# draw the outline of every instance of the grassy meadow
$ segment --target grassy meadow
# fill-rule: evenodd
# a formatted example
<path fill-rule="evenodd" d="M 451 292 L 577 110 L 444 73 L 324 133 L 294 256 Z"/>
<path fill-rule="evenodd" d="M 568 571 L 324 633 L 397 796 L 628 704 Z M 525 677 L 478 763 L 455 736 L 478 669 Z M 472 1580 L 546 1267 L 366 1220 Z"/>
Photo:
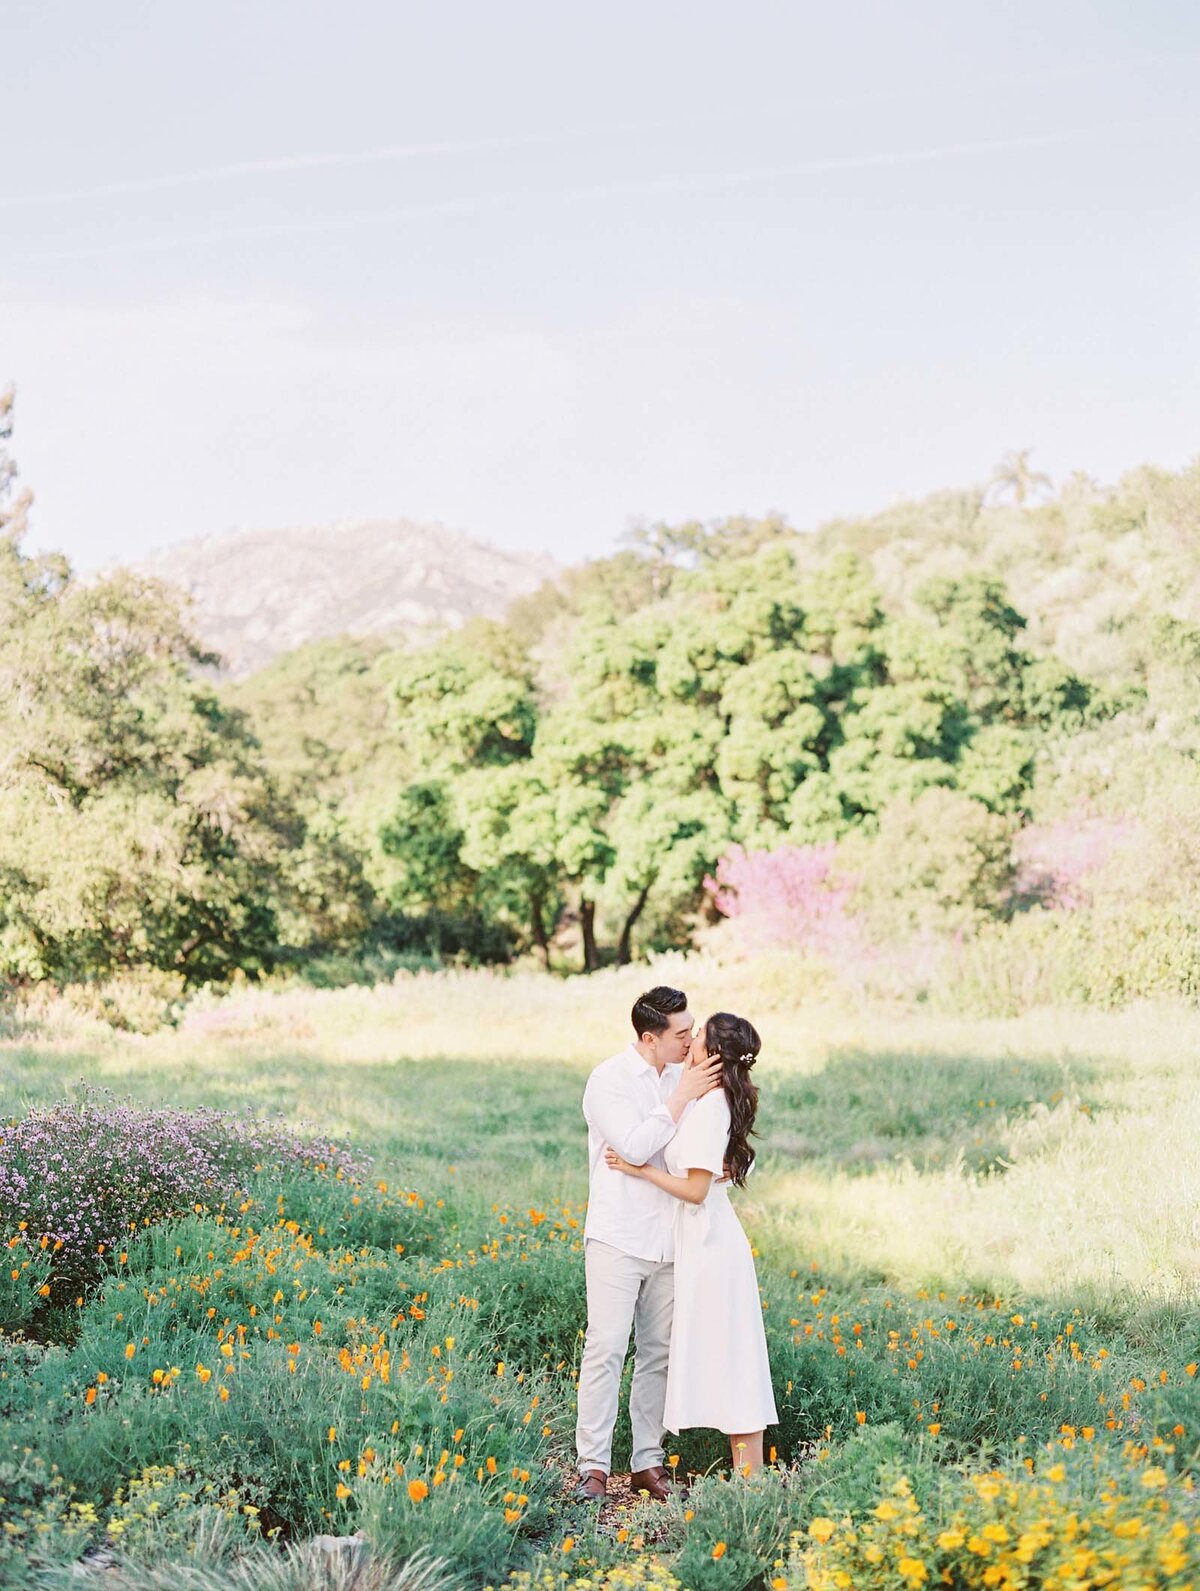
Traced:
<path fill-rule="evenodd" d="M 192 1003 L 178 1030 L 122 1035 L 51 1006 L 35 1020 L 11 1015 L 0 1049 L 6 1118 L 62 1101 L 79 1078 L 144 1106 L 279 1112 L 374 1157 L 363 1176 L 251 1167 L 238 1203 L 149 1224 L 65 1293 L 34 1233 L 11 1233 L 0 1378 L 6 1429 L 0 1463 L 0 1576 L 4 1584 L 227 1585 L 770 1587 L 1200 1585 L 1200 1521 L 1192 1481 L 1200 1453 L 1200 1104 L 1194 1078 L 1200 1014 L 1183 1006 L 1138 1006 L 1119 1013 L 1050 1010 L 990 1021 L 799 1003 L 783 970 L 677 958 L 570 982 L 475 972 L 406 975 L 376 989 L 248 991 Z M 588 1067 L 623 1044 L 633 995 L 663 978 L 687 987 L 698 1016 L 720 1007 L 748 1013 L 763 1033 L 760 1164 L 736 1205 L 756 1247 L 780 1418 L 772 1470 L 752 1482 L 722 1474 L 720 1438 L 685 1432 L 673 1457 L 696 1478 L 686 1503 L 583 1510 L 566 1497 L 584 1308 L 581 1230 L 587 1180 L 580 1094 Z M 360 1533 L 368 1551 L 353 1561 L 305 1556 L 312 1537 Z M 619 1426 L 615 1467 L 627 1461 L 627 1432 Z"/>

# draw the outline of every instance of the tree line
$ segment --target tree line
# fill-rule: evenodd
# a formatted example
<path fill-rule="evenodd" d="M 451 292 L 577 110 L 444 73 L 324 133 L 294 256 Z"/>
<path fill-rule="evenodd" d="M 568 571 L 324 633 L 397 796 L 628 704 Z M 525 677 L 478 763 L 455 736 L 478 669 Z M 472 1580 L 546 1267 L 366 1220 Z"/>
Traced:
<path fill-rule="evenodd" d="M 513 605 L 509 613 L 420 647 L 344 637 L 306 647 L 240 683 L 222 682 L 168 587 L 129 572 L 81 583 L 62 558 L 23 550 L 28 508 L 6 454 L 0 488 L 0 975 L 14 982 L 78 982 L 151 966 L 193 984 L 375 955 L 503 961 L 529 953 L 548 967 L 585 969 L 690 942 L 716 914 L 713 880 L 723 857 L 861 839 L 872 889 L 911 889 L 917 840 L 930 825 L 960 829 L 973 860 L 954 888 L 1007 900 L 998 884 L 1014 835 L 1035 809 L 1037 781 L 1064 746 L 1086 746 L 1178 684 L 1194 663 L 1193 627 L 1143 595 L 1120 664 L 1034 636 L 998 566 L 1031 580 L 1017 553 L 955 561 L 945 550 L 982 532 L 1061 526 L 1070 494 L 1047 504 L 990 510 L 946 493 L 925 507 L 927 567 L 897 583 L 878 549 L 915 545 L 903 518 L 801 536 L 778 518 L 650 527 L 616 555 L 581 566 Z M 1110 492 L 1089 499 L 1087 525 L 1109 539 L 1131 533 Z M 4 440 L 11 429 L 11 401 L 0 412 Z"/>

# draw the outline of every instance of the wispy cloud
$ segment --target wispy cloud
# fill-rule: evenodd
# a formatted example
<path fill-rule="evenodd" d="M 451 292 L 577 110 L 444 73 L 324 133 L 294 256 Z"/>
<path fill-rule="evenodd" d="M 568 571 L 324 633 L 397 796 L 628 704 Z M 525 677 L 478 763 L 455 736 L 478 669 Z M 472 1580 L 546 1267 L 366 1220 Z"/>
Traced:
<path fill-rule="evenodd" d="M 54 263 L 165 251 L 232 241 L 257 241 L 325 234 L 445 217 L 466 216 L 526 205 L 548 205 L 615 198 L 714 191 L 817 175 L 926 164 L 939 161 L 1091 142 L 1153 128 L 1179 125 L 1175 120 L 1161 119 L 1132 125 L 1078 129 L 821 158 L 760 168 L 626 180 L 565 189 L 499 191 L 453 199 L 321 218 L 140 237 L 87 246 L 10 256 L 9 264 Z"/>
<path fill-rule="evenodd" d="M 32 194 L 0 195 L 0 209 L 32 209 L 160 192 L 284 174 L 356 168 L 510 150 L 559 147 L 577 142 L 664 130 L 744 124 L 743 116 L 709 115 L 620 122 L 525 134 L 491 135 L 477 138 L 376 146 L 352 151 L 294 153 L 205 166 L 183 171 L 128 177 L 100 184 Z M 1022 73 L 980 78 L 967 85 L 973 93 L 1042 81 L 1130 70 L 1167 59 L 1156 51 L 1122 58 L 1047 64 Z M 909 102 L 918 96 L 910 89 L 810 99 L 799 96 L 794 104 L 777 110 L 763 109 L 760 119 L 765 123 L 796 119 L 800 113 Z"/>

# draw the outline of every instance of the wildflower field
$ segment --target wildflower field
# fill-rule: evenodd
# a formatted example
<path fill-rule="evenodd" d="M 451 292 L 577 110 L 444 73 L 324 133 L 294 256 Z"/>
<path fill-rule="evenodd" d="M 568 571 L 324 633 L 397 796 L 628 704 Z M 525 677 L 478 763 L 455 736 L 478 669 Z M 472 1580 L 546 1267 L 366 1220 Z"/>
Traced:
<path fill-rule="evenodd" d="M 690 990 L 694 1010 L 743 1009 L 763 1033 L 760 1165 L 737 1205 L 755 1246 L 781 1424 L 766 1434 L 774 1462 L 754 1480 L 724 1475 L 719 1437 L 685 1434 L 669 1460 L 694 1479 L 685 1501 L 585 1509 L 569 1499 L 576 1370 L 584 1321 L 581 1233 L 586 1182 L 580 1095 L 587 1068 L 625 1042 L 626 1010 L 649 974 L 636 968 L 575 982 L 469 972 L 407 976 L 373 990 L 247 992 L 192 1003 L 176 1031 L 121 1035 L 56 1009 L 10 1022 L 0 1046 L 4 1093 L 0 1197 L 7 1260 L 0 1278 L 0 1584 L 5 1586 L 462 1588 L 803 1588 L 1200 1586 L 1200 1299 L 1200 1106 L 1195 1079 L 1200 1013 L 1166 1006 L 980 1021 L 804 1005 L 768 961 L 723 970 L 692 957 L 654 970 Z M 312 1550 L 318 1536 L 359 1538 L 347 1549 Z M 628 1430 L 619 1427 L 615 1467 L 628 1460 Z"/>

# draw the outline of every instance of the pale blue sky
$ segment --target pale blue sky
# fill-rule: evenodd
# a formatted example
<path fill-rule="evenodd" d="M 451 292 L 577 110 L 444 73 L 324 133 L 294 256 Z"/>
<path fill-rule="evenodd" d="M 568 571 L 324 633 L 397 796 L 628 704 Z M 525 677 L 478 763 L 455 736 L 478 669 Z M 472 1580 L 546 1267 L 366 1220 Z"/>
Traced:
<path fill-rule="evenodd" d="M 16 457 L 37 498 L 31 544 L 62 547 L 85 568 L 203 532 L 386 515 L 435 519 L 503 544 L 577 557 L 606 551 L 633 521 L 781 510 L 800 526 L 985 476 L 1004 449 L 1026 445 L 1053 476 L 1081 467 L 1106 480 L 1141 460 L 1179 467 L 1200 450 L 1200 9 L 1174 0 L 941 0 L 534 3 L 144 3 L 7 0 L 0 15 L 6 147 L 0 178 L 0 384 L 18 385 Z"/>

